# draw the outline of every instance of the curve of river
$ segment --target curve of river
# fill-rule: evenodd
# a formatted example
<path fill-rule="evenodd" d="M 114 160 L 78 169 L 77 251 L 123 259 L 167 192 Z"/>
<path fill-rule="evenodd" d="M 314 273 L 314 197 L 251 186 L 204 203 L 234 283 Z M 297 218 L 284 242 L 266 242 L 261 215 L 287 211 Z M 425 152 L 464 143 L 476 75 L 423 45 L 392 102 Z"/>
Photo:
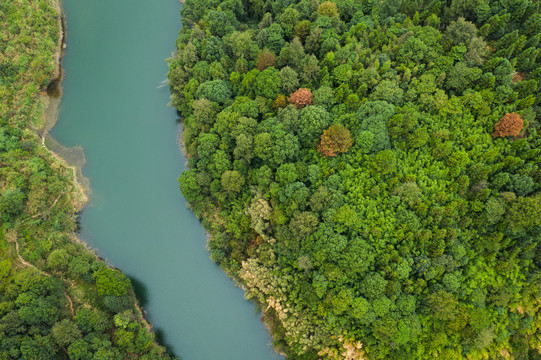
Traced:
<path fill-rule="evenodd" d="M 180 129 L 175 111 L 168 107 L 169 91 L 165 81 L 167 69 L 165 59 L 171 55 L 180 26 L 180 3 L 176 0 L 88 0 L 82 1 L 64 0 L 68 34 L 64 60 L 64 93 L 60 108 L 60 117 L 51 134 L 62 144 L 68 146 L 82 145 L 88 162 L 82 172 L 90 179 L 91 202 L 81 215 L 81 237 L 103 257 L 131 277 L 150 321 L 154 325 L 170 352 L 187 360 L 264 360 L 281 358 L 272 350 L 270 337 L 255 311 L 254 305 L 243 299 L 243 292 L 211 262 L 206 247 L 206 237 L 198 221 L 187 208 L 178 188 L 177 178 L 185 163 L 177 145 L 177 135 Z"/>

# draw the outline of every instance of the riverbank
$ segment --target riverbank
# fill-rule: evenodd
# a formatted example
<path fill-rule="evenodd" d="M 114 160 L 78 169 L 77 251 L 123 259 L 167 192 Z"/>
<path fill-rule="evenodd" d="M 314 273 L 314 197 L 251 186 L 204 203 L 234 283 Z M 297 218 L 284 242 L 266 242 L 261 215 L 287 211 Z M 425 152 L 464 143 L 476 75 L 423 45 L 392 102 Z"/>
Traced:
<path fill-rule="evenodd" d="M 74 207 L 77 213 L 81 212 L 90 200 L 89 195 L 91 191 L 89 179 L 82 174 L 82 168 L 86 162 L 83 148 L 79 146 L 71 148 L 65 147 L 55 140 L 49 133 L 54 127 L 58 121 L 59 109 L 63 94 L 62 84 L 64 72 L 62 68 L 62 60 L 66 47 L 67 31 L 65 14 L 60 1 L 54 0 L 50 0 L 53 7 L 59 14 L 58 26 L 60 35 L 54 55 L 55 69 L 46 93 L 39 101 L 48 105 L 43 113 L 43 122 L 41 127 L 36 129 L 40 137 L 42 146 L 47 150 L 60 165 L 72 171 L 73 175 L 72 185 L 74 189 L 72 193 Z M 149 334 L 153 333 L 152 325 L 146 318 L 146 313 L 133 292 L 132 293 L 135 299 L 135 308 L 140 315 L 140 321 Z M 84 246 L 86 250 L 95 254 L 93 249 L 75 233 L 70 234 L 71 241 Z M 71 151 L 79 152 L 74 156 L 68 157 L 66 154 Z M 161 346 L 155 339 L 153 342 L 156 347 Z M 108 265 L 111 269 L 120 271 L 122 270 Z M 107 260 L 95 255 L 101 261 L 105 262 Z"/>
<path fill-rule="evenodd" d="M 72 194 L 76 211 L 80 212 L 88 202 L 90 189 L 89 181 L 82 174 L 82 167 L 86 161 L 73 161 L 76 159 L 84 159 L 84 153 L 82 148 L 75 148 L 80 154 L 69 161 L 66 155 L 70 149 L 63 147 L 51 137 L 49 136 L 49 132 L 53 129 L 58 119 L 58 112 L 63 93 L 62 88 L 63 73 L 62 66 L 62 59 L 66 45 L 67 32 L 64 14 L 60 1 L 50 0 L 51 5 L 59 15 L 58 28 L 59 35 L 54 54 L 54 71 L 51 78 L 46 92 L 41 94 L 39 100 L 42 111 L 42 119 L 37 124 L 32 123 L 40 138 L 42 146 L 64 167 L 73 171 L 73 178 L 72 182 L 74 189 Z"/>
<path fill-rule="evenodd" d="M 99 356 L 112 359 L 146 355 L 154 359 L 169 358 L 163 347 L 158 346 L 148 324 L 140 313 L 130 281 L 120 272 L 109 267 L 77 237 L 78 226 L 77 222 L 78 214 L 88 201 L 87 193 L 79 183 L 76 169 L 46 145 L 47 133 L 54 122 L 61 93 L 62 68 L 61 63 L 66 31 L 63 27 L 60 3 L 55 0 L 40 1 L 28 0 L 7 0 L 2 2 L 1 11 L 8 15 L 0 24 L 0 46 L 7 50 L 1 55 L 3 80 L 0 87 L 0 191 L 0 301 L 3 305 L 0 311 L 0 328 L 9 329 L 15 322 L 22 330 L 5 332 L 0 341 L 0 359 L 51 358 L 61 359 Z M 112 294 L 110 288 L 115 282 L 123 286 Z M 96 343 L 92 338 L 103 339 Z"/>
<path fill-rule="evenodd" d="M 253 305 L 243 299 L 242 293 L 208 258 L 203 230 L 190 212 L 178 190 L 178 170 L 186 163 L 178 149 L 176 139 L 179 127 L 176 112 L 168 106 L 170 92 L 163 86 L 168 64 L 163 59 L 170 57 L 181 26 L 178 16 L 181 6 L 177 0 L 155 3 L 142 0 L 134 0 L 128 8 L 116 3 L 98 2 L 64 2 L 68 19 L 69 43 L 63 63 L 66 75 L 63 84 L 64 96 L 60 118 L 51 135 L 67 146 L 82 144 L 88 161 L 84 171 L 92 182 L 92 206 L 86 207 L 80 218 L 81 237 L 103 257 L 126 273 L 132 279 L 143 305 L 161 340 L 171 352 L 189 360 L 223 358 L 243 360 L 256 359 L 263 360 L 277 358 L 268 345 L 271 339 L 255 313 Z"/>

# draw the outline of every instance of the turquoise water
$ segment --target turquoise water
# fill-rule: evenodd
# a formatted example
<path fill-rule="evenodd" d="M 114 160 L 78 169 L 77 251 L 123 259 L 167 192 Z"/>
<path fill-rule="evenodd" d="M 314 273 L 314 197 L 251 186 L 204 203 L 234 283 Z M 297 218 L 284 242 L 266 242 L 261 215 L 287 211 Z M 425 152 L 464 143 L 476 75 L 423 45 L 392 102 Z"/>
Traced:
<path fill-rule="evenodd" d="M 175 0 L 146 1 L 142 0 L 64 0 L 68 31 L 67 46 L 64 59 L 64 96 L 61 103 L 59 120 L 51 134 L 65 146 L 83 145 L 87 160 L 83 173 L 90 179 L 91 202 L 81 215 L 81 237 L 102 256 L 133 279 L 150 321 L 161 335 L 170 352 L 184 360 L 263 360 L 281 358 L 272 350 L 270 337 L 255 311 L 254 305 L 244 300 L 242 290 L 234 286 L 233 282 L 210 261 L 206 247 L 206 237 L 198 221 L 187 208 L 178 188 L 177 178 L 184 166 L 185 161 L 178 148 L 177 139 L 180 128 L 175 110 L 168 107 L 169 89 L 161 83 L 166 79 L 167 65 L 164 60 L 171 55 L 180 26 L 180 3 Z"/>

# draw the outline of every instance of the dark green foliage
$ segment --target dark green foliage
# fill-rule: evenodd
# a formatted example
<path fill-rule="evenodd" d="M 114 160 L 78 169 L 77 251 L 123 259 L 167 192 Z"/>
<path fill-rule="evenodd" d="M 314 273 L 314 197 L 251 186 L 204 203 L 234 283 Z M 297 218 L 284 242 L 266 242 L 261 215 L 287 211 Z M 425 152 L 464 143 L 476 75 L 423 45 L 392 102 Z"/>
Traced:
<path fill-rule="evenodd" d="M 324 108 L 317 106 L 307 106 L 301 110 L 299 118 L 300 122 L 300 128 L 297 129 L 299 141 L 304 145 L 313 145 L 320 137 L 323 132 L 331 124 L 331 116 Z"/>
<path fill-rule="evenodd" d="M 106 309 L 113 313 L 118 313 L 128 309 L 133 306 L 133 301 L 129 296 L 125 295 L 120 296 L 114 295 L 104 295 L 102 299 L 103 304 Z"/>
<path fill-rule="evenodd" d="M 180 176 L 180 188 L 212 235 L 209 244 L 212 258 L 247 289 L 247 295 L 259 302 L 275 338 L 275 345 L 292 359 L 343 359 L 346 352 L 356 359 L 467 359 L 533 358 L 540 347 L 539 284 L 540 195 L 539 195 L 540 140 L 539 136 L 541 63 L 539 4 L 525 1 L 513 3 L 456 0 L 445 2 L 339 0 L 335 2 L 309 1 L 249 1 L 241 18 L 243 41 L 278 56 L 260 64 L 248 51 L 232 51 L 232 39 L 241 35 L 233 30 L 223 36 L 214 34 L 214 27 L 203 19 L 219 5 L 187 0 L 182 15 L 195 26 L 183 28 L 178 42 L 179 54 L 186 52 L 199 63 L 171 63 L 170 80 L 174 103 L 185 118 L 187 148 L 191 169 Z M 207 120 L 194 96 L 198 85 L 212 80 L 200 70 L 216 60 L 203 48 L 191 53 L 196 42 L 216 44 L 212 53 L 228 53 L 232 62 L 222 65 L 231 91 L 230 100 L 212 106 L 215 120 Z M 317 148 L 323 134 L 330 126 L 348 129 L 354 144 L 346 153 L 323 157 Z M 525 120 L 519 136 L 493 137 L 496 122 L 512 112 Z M 300 105 L 290 94 L 300 89 L 313 97 Z M 251 103 L 250 108 L 250 114 L 240 105 Z"/>
<path fill-rule="evenodd" d="M 2 192 L 0 199 L 0 215 L 3 221 L 10 221 L 14 217 L 20 214 L 24 208 L 25 194 L 19 189 L 7 189 Z"/>
<path fill-rule="evenodd" d="M 195 96 L 198 98 L 204 98 L 209 100 L 213 102 L 223 103 L 231 97 L 231 93 L 226 83 L 222 80 L 215 80 L 202 83 L 197 89 Z"/>
<path fill-rule="evenodd" d="M 349 125 L 358 132 L 369 131 L 373 136 L 373 145 L 371 150 L 378 151 L 391 147 L 387 125 L 387 121 L 394 115 L 394 107 L 388 103 L 383 101 L 369 101 L 360 107 L 356 114 L 356 119 L 360 125 L 357 129 L 353 124 Z"/>
<path fill-rule="evenodd" d="M 262 96 L 269 99 L 274 99 L 280 93 L 282 85 L 278 70 L 273 67 L 269 67 L 259 73 L 254 84 L 254 91 L 257 96 Z"/>
<path fill-rule="evenodd" d="M 93 277 L 95 280 L 99 296 L 103 296 L 108 295 L 121 296 L 126 295 L 128 291 L 131 287 L 131 283 L 129 279 L 123 274 L 119 271 L 103 267 L 94 273 Z"/>
<path fill-rule="evenodd" d="M 535 184 L 534 180 L 530 176 L 526 175 L 518 174 L 511 176 L 511 188 L 517 195 L 521 196 L 525 196 L 529 194 L 533 191 Z"/>
<path fill-rule="evenodd" d="M 54 324 L 51 330 L 51 333 L 53 338 L 57 344 L 63 347 L 67 347 L 81 337 L 81 332 L 77 325 L 68 319 L 64 319 Z"/>
<path fill-rule="evenodd" d="M 197 177 L 197 173 L 193 171 L 188 171 L 181 174 L 179 178 L 180 189 L 188 201 L 194 201 L 202 198 L 200 185 L 199 185 Z"/>

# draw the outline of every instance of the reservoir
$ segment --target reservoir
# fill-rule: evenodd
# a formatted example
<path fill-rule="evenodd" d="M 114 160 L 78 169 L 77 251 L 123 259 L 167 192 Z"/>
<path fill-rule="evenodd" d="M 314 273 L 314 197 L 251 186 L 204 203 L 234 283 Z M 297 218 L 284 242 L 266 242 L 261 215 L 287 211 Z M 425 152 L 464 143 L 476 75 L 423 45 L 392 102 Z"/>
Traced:
<path fill-rule="evenodd" d="M 181 128 L 176 111 L 167 106 L 170 96 L 166 81 L 167 65 L 164 59 L 170 57 L 180 28 L 180 3 L 176 0 L 64 0 L 67 29 L 67 46 L 63 60 L 64 73 L 63 90 L 59 119 L 51 134 L 64 146 L 83 146 L 87 162 L 82 172 L 90 181 L 91 201 L 80 216 L 81 238 L 112 265 L 119 268 L 132 279 L 148 318 L 171 353 L 185 360 L 253 360 L 282 359 L 272 349 L 270 337 L 253 305 L 243 299 L 243 292 L 209 259 L 204 231 L 179 191 L 177 179 L 186 164 L 178 146 L 178 134 Z"/>

